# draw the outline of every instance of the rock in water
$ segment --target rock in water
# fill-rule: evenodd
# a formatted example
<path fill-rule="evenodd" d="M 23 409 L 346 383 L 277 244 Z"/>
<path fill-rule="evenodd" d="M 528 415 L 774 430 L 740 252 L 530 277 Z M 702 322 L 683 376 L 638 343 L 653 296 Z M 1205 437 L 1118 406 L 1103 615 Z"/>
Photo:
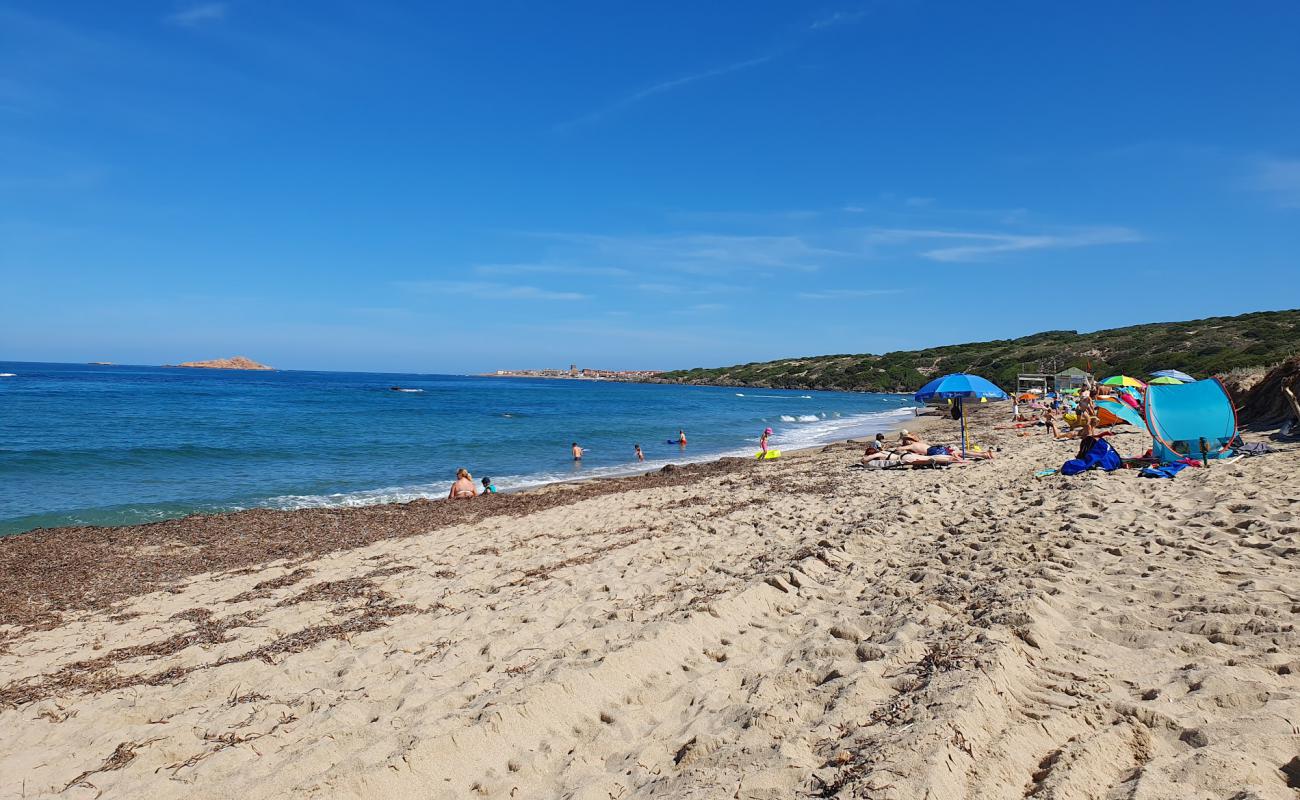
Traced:
<path fill-rule="evenodd" d="M 254 361 L 244 356 L 235 356 L 231 358 L 184 362 L 176 366 L 181 367 L 219 369 L 258 370 L 273 370 L 274 368 Z"/>

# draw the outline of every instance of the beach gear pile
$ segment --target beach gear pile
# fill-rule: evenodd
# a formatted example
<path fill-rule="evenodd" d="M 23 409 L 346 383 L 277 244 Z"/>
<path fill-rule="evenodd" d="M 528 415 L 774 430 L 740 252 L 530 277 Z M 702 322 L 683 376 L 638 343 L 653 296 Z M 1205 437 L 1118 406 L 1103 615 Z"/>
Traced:
<path fill-rule="evenodd" d="M 1128 376 L 1114 376 L 1101 381 L 1102 385 L 1114 387 L 1116 394 L 1096 398 L 1098 420 L 1102 425 L 1129 424 L 1152 435 L 1152 445 L 1147 466 L 1139 474 L 1154 478 L 1172 478 L 1188 466 L 1209 466 L 1211 461 L 1231 456 L 1241 444 L 1235 409 L 1227 389 L 1217 378 L 1198 380 L 1176 370 L 1161 370 L 1148 385 Z M 1111 471 L 1122 466 L 1124 461 L 1105 440 L 1099 438 L 1083 456 L 1065 462 L 1060 474 L 1073 475 L 1091 469 Z"/>

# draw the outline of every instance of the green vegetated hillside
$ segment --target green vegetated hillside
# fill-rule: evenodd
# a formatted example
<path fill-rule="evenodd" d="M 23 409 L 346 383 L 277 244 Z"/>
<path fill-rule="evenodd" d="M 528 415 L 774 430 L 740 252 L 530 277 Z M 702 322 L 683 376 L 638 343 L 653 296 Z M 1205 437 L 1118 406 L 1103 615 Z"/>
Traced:
<path fill-rule="evenodd" d="M 1098 378 L 1118 373 L 1144 377 L 1158 369 L 1179 369 L 1198 377 L 1224 374 L 1230 370 L 1271 365 L 1300 352 L 1300 309 L 1178 322 L 1156 323 L 1084 333 L 1072 331 L 1049 331 L 1014 339 L 954 345 L 876 355 L 831 355 L 746 364 L 712 369 L 701 368 L 664 373 L 660 378 L 671 382 L 782 388 L 876 391 L 914 391 L 932 377 L 953 372 L 971 372 L 987 377 L 1009 390 L 1014 389 L 1017 374 L 1022 371 L 1058 371 L 1070 367 L 1089 368 Z"/>

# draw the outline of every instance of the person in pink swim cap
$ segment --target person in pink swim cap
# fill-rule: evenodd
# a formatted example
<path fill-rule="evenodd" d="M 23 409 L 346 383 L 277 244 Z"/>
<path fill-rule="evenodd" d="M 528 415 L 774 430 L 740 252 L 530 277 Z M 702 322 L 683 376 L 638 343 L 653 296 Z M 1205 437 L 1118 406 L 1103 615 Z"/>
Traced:
<path fill-rule="evenodd" d="M 760 460 L 765 458 L 768 450 L 767 444 L 769 438 L 773 431 L 769 426 L 764 431 L 760 438 L 760 446 L 761 450 L 758 456 Z"/>

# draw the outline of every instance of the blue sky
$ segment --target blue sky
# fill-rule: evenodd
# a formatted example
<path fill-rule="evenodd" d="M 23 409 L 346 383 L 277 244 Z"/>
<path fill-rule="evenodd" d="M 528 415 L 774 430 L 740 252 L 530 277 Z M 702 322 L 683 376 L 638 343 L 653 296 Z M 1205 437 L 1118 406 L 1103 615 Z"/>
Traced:
<path fill-rule="evenodd" d="M 577 364 L 614 368 L 675 368 L 824 353 L 863 352 L 1300 306 L 1300 4 L 1203 2 L 1046 4 L 1040 2 L 612 3 L 57 2 L 0 3 L 0 359 L 151 363 L 242 354 L 285 368 L 462 371 Z"/>

